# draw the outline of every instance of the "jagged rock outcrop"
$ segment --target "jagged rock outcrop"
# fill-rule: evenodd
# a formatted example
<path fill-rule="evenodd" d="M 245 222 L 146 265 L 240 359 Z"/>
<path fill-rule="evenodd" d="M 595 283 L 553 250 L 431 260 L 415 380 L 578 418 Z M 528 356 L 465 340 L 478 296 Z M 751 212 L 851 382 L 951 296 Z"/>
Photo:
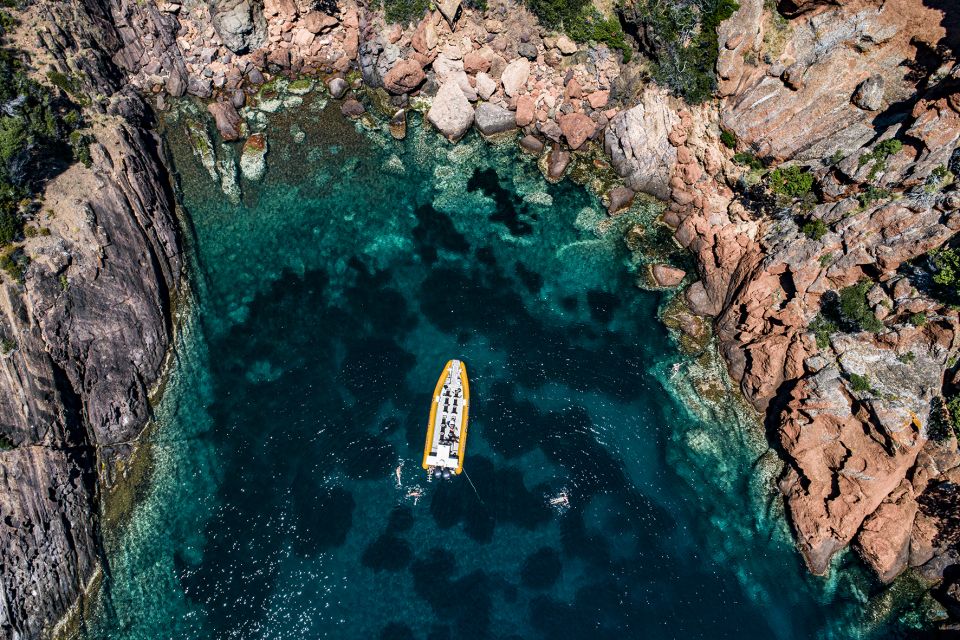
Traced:
<path fill-rule="evenodd" d="M 663 199 L 668 199 L 670 194 L 669 180 L 671 167 L 675 164 L 677 152 L 669 140 L 670 133 L 679 122 L 676 112 L 670 105 L 665 92 L 651 88 L 643 92 L 635 106 L 618 114 L 611 122 L 605 133 L 605 147 L 617 172 L 624 177 L 627 184 L 633 190 L 647 193 Z"/>
<path fill-rule="evenodd" d="M 27 249 L 32 258 L 23 286 L 5 281 L 2 288 L 3 331 L 17 348 L 2 361 L 4 374 L 0 379 L 0 430 L 16 448 L 0 453 L 0 472 L 6 484 L 2 497 L 4 515 L 9 513 L 0 550 L 0 564 L 4 569 L 0 585 L 6 605 L 0 624 L 12 637 L 37 638 L 43 629 L 56 623 L 92 576 L 99 559 L 96 482 L 109 491 L 117 460 L 130 453 L 131 445 L 149 418 L 148 392 L 159 376 L 171 337 L 170 299 L 180 284 L 181 260 L 172 200 L 155 139 L 136 128 L 119 122 L 101 127 L 93 150 L 93 169 L 76 166 L 53 181 L 46 193 L 46 204 L 57 208 L 58 217 L 51 222 L 52 236 L 33 239 Z"/>
<path fill-rule="evenodd" d="M 172 333 L 171 302 L 180 285 L 182 265 L 173 197 L 156 138 L 143 128 L 150 122 L 142 100 L 123 88 L 123 71 L 110 61 L 136 68 L 145 55 L 144 46 L 152 41 L 169 74 L 171 93 L 177 91 L 182 67 L 162 42 L 172 32 L 154 4 L 85 2 L 38 2 L 24 18 L 46 25 L 37 34 L 48 64 L 78 78 L 79 90 L 91 97 L 91 109 L 102 110 L 95 126 L 90 168 L 77 164 L 46 185 L 45 206 L 57 215 L 42 222 L 52 233 L 27 239 L 22 249 L 31 259 L 21 284 L 5 276 L 0 286 L 0 331 L 14 348 L 0 359 L 0 432 L 14 447 L 0 453 L 0 508 L 5 515 L 0 531 L 0 624 L 4 638 L 38 638 L 57 623 L 93 577 L 100 562 L 99 503 L 118 480 L 118 462 L 127 458 L 149 417 L 148 394 L 160 375 Z"/>
<path fill-rule="evenodd" d="M 771 425 L 788 469 L 780 484 L 801 552 L 813 572 L 825 573 L 834 554 L 852 542 L 881 579 L 888 582 L 908 566 L 920 566 L 932 579 L 941 576 L 950 548 L 934 541 L 938 524 L 915 507 L 932 481 L 956 467 L 957 448 L 930 440 L 932 408 L 942 391 L 943 372 L 957 351 L 958 315 L 917 292 L 897 270 L 951 239 L 960 228 L 960 197 L 938 191 L 932 172 L 949 166 L 960 136 L 955 65 L 943 25 L 950 17 L 916 2 L 800 3 L 794 20 L 776 17 L 758 0 L 744 0 L 733 17 L 720 27 L 720 112 L 664 107 L 671 122 L 667 138 L 676 155 L 666 160 L 670 206 L 663 219 L 675 229 L 674 238 L 697 257 L 699 279 L 685 290 L 686 303 L 695 313 L 714 317 L 716 333 L 732 377 Z M 820 204 L 762 204 L 746 182 L 748 170 L 730 162 L 731 153 L 719 143 L 720 127 L 734 134 L 737 147 L 775 162 L 788 158 L 811 162 Z M 826 347 L 820 346 L 809 328 L 832 294 L 868 278 L 880 282 L 870 291 L 871 309 L 887 326 L 876 335 L 834 333 Z M 614 164 L 630 183 L 631 169 L 616 150 L 632 108 L 616 117 L 606 133 Z M 917 64 L 916 49 L 941 44 L 940 70 Z M 812 237 L 801 229 L 803 220 L 822 222 L 824 233 Z M 896 119 L 876 118 L 876 112 L 900 103 Z M 870 379 L 868 390 L 853 387 L 854 375 Z M 923 326 L 913 327 L 909 318 L 923 313 Z M 911 59 L 912 72 L 896 66 Z M 936 449 L 938 464 L 925 463 Z M 654 127 L 635 126 L 644 135 Z M 896 137 L 897 147 L 883 146 Z"/>
<path fill-rule="evenodd" d="M 745 0 L 732 18 L 720 27 L 721 58 L 718 65 L 721 95 L 727 96 L 722 116 L 723 125 L 761 155 L 781 160 L 791 159 L 812 160 L 827 157 L 836 152 L 849 153 L 870 140 L 874 134 L 872 122 L 876 115 L 851 101 L 861 85 L 872 78 L 882 86 L 882 98 L 871 92 L 870 107 L 894 106 L 915 96 L 919 85 L 915 61 L 949 42 L 942 11 L 921 0 L 877 0 L 837 3 L 800 3 L 805 11 L 791 21 L 774 18 L 763 19 L 763 0 Z"/>

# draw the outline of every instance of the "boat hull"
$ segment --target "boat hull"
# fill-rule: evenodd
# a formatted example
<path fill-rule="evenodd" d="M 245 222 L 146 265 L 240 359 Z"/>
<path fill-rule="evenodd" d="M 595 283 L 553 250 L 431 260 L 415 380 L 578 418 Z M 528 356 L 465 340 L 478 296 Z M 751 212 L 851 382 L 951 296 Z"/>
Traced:
<path fill-rule="evenodd" d="M 427 470 L 458 474 L 462 473 L 468 431 L 469 411 L 469 383 L 465 366 L 460 360 L 450 360 L 445 366 L 439 378 L 433 394 L 427 430 L 422 467 Z"/>

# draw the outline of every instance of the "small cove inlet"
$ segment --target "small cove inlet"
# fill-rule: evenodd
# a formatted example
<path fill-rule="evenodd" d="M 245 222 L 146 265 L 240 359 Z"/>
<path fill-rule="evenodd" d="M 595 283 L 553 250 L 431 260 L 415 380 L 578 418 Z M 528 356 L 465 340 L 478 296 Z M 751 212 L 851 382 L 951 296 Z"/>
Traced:
<path fill-rule="evenodd" d="M 129 523 L 109 535 L 106 552 L 111 567 L 83 637 L 140 640 L 156 638 L 584 638 L 883 638 L 919 622 L 908 605 L 894 603 L 845 555 L 827 581 L 806 574 L 771 495 L 777 470 L 755 425 L 737 422 L 724 412 L 692 411 L 682 398 L 696 398 L 675 345 L 656 317 L 664 297 L 635 287 L 623 227 L 650 213 L 639 208 L 612 220 L 589 194 L 569 182 L 552 185 L 511 145 L 492 146 L 471 137 L 454 147 L 413 121 L 403 143 L 381 130 L 361 131 L 307 98 L 299 111 L 271 114 L 265 122 L 267 170 L 262 182 L 240 181 L 242 196 L 233 204 L 196 158 L 185 133 L 189 110 L 169 116 L 165 130 L 192 234 L 195 303 L 181 335 L 152 443 L 153 476 Z M 451 354 L 470 368 L 468 481 L 434 482 L 411 498 L 423 476 L 395 470 L 420 468 L 435 438 L 450 439 L 450 421 L 425 444 L 425 399 Z M 443 458 L 462 466 L 465 440 Z M 567 508 L 554 509 L 549 497 L 569 496 Z M 466 438 L 466 420 L 452 428 L 457 438 Z M 217 153 L 236 153 L 218 142 Z"/>

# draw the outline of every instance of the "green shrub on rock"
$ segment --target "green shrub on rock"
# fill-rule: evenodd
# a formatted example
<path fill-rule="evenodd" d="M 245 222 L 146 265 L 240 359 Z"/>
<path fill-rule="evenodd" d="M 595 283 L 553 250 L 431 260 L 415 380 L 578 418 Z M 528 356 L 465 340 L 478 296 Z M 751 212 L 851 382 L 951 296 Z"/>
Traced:
<path fill-rule="evenodd" d="M 867 392 L 871 391 L 871 386 L 868 375 L 859 375 L 853 372 L 850 377 L 851 388 L 857 392 Z"/>
<path fill-rule="evenodd" d="M 818 242 L 825 235 L 828 233 L 829 229 L 825 222 L 820 219 L 814 219 L 805 223 L 802 228 L 802 232 L 809 238 Z"/>
<path fill-rule="evenodd" d="M 426 0 L 382 0 L 381 6 L 383 7 L 387 20 L 392 23 L 407 24 L 420 20 L 431 4 Z"/>
<path fill-rule="evenodd" d="M 752 170 L 760 170 L 764 166 L 761 160 L 756 157 L 753 153 L 747 151 L 735 153 L 732 160 L 738 164 L 749 167 Z"/>
<path fill-rule="evenodd" d="M 1 49 L 0 54 L 0 105 L 4 106 L 0 114 L 0 246 L 10 243 L 18 237 L 22 228 L 19 210 L 21 200 L 30 197 L 45 179 L 67 166 L 74 157 L 69 142 L 70 133 L 81 125 L 81 120 L 77 108 L 56 91 L 41 85 L 29 77 L 21 62 L 11 50 Z"/>
<path fill-rule="evenodd" d="M 936 271 L 933 277 L 935 283 L 949 287 L 956 287 L 960 282 L 960 254 L 952 248 L 947 247 L 931 251 L 930 256 L 933 262 Z"/>
<path fill-rule="evenodd" d="M 716 87 L 716 66 L 719 55 L 717 27 L 740 7 L 736 0 L 626 0 L 621 9 L 627 22 L 635 24 L 638 32 L 645 34 L 642 39 L 654 61 L 654 76 L 660 83 L 670 87 L 689 102 L 696 104 L 709 100 Z"/>
<path fill-rule="evenodd" d="M 862 207 L 866 208 L 879 201 L 889 198 L 891 194 L 888 190 L 876 187 L 872 185 L 868 185 L 866 189 L 858 195 L 858 199 Z"/>
<path fill-rule="evenodd" d="M 813 332 L 817 346 L 821 350 L 825 350 L 830 347 L 830 337 L 839 330 L 836 324 L 832 321 L 828 319 L 822 314 L 818 314 L 814 319 L 809 326 L 809 330 Z"/>
<path fill-rule="evenodd" d="M 953 434 L 960 434 L 960 395 L 955 395 L 947 401 L 946 406 L 949 413 L 949 422 L 947 423 Z M 951 434 L 947 434 L 948 438 Z"/>
<path fill-rule="evenodd" d="M 7 250 L 0 254 L 0 269 L 2 269 L 16 282 L 23 283 L 26 269 L 30 262 L 29 257 L 19 249 L 13 250 Z"/>
<path fill-rule="evenodd" d="M 731 149 L 735 148 L 737 144 L 737 139 L 736 135 L 732 132 L 726 129 L 721 129 L 720 140 L 723 145 Z"/>
<path fill-rule="evenodd" d="M 868 163 L 873 162 L 871 169 L 867 176 L 868 181 L 874 180 L 886 167 L 886 161 L 888 157 L 897 153 L 902 149 L 902 142 L 895 139 L 888 139 L 877 144 L 872 152 L 867 153 L 859 157 L 858 162 L 858 166 L 862 167 Z"/>
<path fill-rule="evenodd" d="M 621 52 L 625 62 L 629 62 L 632 57 L 633 50 L 628 44 L 619 21 L 616 17 L 605 18 L 588 0 L 526 0 L 528 8 L 537 16 L 541 24 L 551 29 L 565 32 L 568 36 L 577 42 L 594 42 L 606 44 L 610 48 Z"/>
<path fill-rule="evenodd" d="M 867 293 L 873 286 L 872 281 L 866 280 L 854 285 L 847 287 L 840 291 L 839 298 L 839 309 L 842 320 L 853 330 L 866 331 L 874 333 L 881 331 L 884 327 L 883 323 L 875 316 L 867 300 Z"/>
<path fill-rule="evenodd" d="M 592 41 L 605 44 L 611 49 L 620 51 L 623 55 L 624 62 L 629 62 L 632 58 L 632 49 L 627 43 L 622 27 L 616 18 L 606 18 L 591 6 L 582 12 L 579 18 L 564 26 L 567 33 L 572 39 L 578 42 L 587 42 Z"/>
<path fill-rule="evenodd" d="M 813 175 L 800 166 L 792 165 L 793 166 L 780 167 L 771 172 L 769 180 L 769 184 L 771 191 L 777 194 L 791 198 L 800 198 L 807 194 L 812 190 L 813 182 Z"/>
<path fill-rule="evenodd" d="M 531 12 L 535 14 L 542 25 L 550 29 L 561 30 L 565 31 L 575 23 L 586 9 L 591 6 L 589 0 L 527 0 L 527 5 Z"/>

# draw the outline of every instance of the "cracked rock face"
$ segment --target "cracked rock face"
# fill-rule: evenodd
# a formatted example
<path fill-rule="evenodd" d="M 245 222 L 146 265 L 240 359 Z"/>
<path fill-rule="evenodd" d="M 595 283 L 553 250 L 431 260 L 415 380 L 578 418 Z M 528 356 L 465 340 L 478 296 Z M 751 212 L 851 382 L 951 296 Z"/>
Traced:
<path fill-rule="evenodd" d="M 93 169 L 77 165 L 51 182 L 45 201 L 58 212 L 49 237 L 39 238 L 23 286 L 4 281 L 0 306 L 17 349 L 1 362 L 5 375 L 0 378 L 0 431 L 17 446 L 0 454 L 0 474 L 7 486 L 0 494 L 0 509 L 13 516 L 0 545 L 0 565 L 25 569 L 4 576 L 0 584 L 6 605 L 0 617 L 0 626 L 24 637 L 39 637 L 41 630 L 59 620 L 91 577 L 98 558 L 96 469 L 103 467 L 101 481 L 108 488 L 115 480 L 112 469 L 148 420 L 148 391 L 158 378 L 170 340 L 170 298 L 180 281 L 180 250 L 169 187 L 154 140 L 144 133 L 115 122 L 100 129 L 92 149 Z"/>
<path fill-rule="evenodd" d="M 862 336 L 836 335 L 832 342 L 841 366 L 830 365 L 799 381 L 781 418 L 780 439 L 791 466 L 781 484 L 801 551 L 813 573 L 826 573 L 833 555 L 852 541 L 865 525 L 860 545 L 883 579 L 889 580 L 905 568 L 909 549 L 903 541 L 909 537 L 913 521 L 895 524 L 890 522 L 891 512 L 916 510 L 908 504 L 913 498 L 912 489 L 893 494 L 905 481 L 926 441 L 932 397 L 939 391 L 941 375 L 954 337 L 952 330 L 936 325 L 904 331 L 894 337 L 896 349 L 876 347 Z M 851 382 L 851 374 L 863 375 L 869 382 L 869 391 L 857 390 Z M 909 361 L 898 358 L 898 354 L 911 353 Z"/>
<path fill-rule="evenodd" d="M 720 94 L 726 97 L 723 112 L 723 125 L 760 154 L 780 160 L 792 159 L 811 160 L 859 147 L 871 138 L 871 112 L 884 104 L 909 99 L 917 91 L 917 80 L 910 67 L 921 51 L 947 44 L 942 13 L 921 0 L 891 0 L 883 3 L 863 1 L 837 3 L 795 2 L 799 15 L 785 24 L 763 22 L 762 0 L 746 0 L 732 18 L 721 27 Z M 851 101 L 856 91 L 862 95 Z M 771 63 L 757 62 L 769 58 Z"/>
<path fill-rule="evenodd" d="M 668 139 L 671 131 L 679 122 L 676 112 L 669 106 L 666 93 L 651 89 L 644 92 L 635 106 L 618 114 L 611 122 L 605 133 L 605 147 L 617 172 L 624 177 L 629 188 L 667 200 L 670 195 L 669 181 L 671 168 L 676 162 L 677 152 Z"/>
<path fill-rule="evenodd" d="M 17 639 L 42 637 L 68 611 L 97 570 L 100 554 L 99 498 L 118 482 L 118 462 L 127 458 L 149 415 L 148 394 L 160 374 L 172 332 L 171 301 L 181 283 L 181 250 L 171 188 L 155 136 L 142 127 L 150 123 L 143 102 L 126 88 L 122 69 L 137 70 L 151 57 L 156 72 L 167 74 L 170 93 L 182 95 L 182 60 L 171 56 L 176 50 L 168 17 L 152 3 L 115 3 L 111 0 L 89 0 L 83 4 L 72 2 L 42 3 L 32 9 L 44 20 L 55 20 L 58 30 L 45 30 L 39 45 L 64 72 L 77 73 L 84 93 L 110 96 L 95 121 L 90 168 L 77 164 L 49 181 L 43 195 L 46 206 L 58 214 L 45 222 L 52 233 L 26 240 L 24 250 L 32 258 L 21 285 L 5 276 L 0 284 L 0 333 L 17 346 L 0 360 L 0 432 L 15 448 L 0 453 L 0 567 L 0 636 Z"/>

